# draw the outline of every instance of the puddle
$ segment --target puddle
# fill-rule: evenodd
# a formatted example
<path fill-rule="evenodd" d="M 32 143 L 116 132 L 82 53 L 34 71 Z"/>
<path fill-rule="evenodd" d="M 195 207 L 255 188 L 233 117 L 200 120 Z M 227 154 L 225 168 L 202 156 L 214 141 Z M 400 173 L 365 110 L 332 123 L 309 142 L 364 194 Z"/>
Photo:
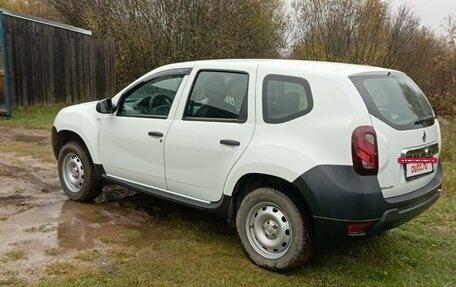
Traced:
<path fill-rule="evenodd" d="M 58 260 L 72 260 L 79 251 L 95 248 L 101 248 L 106 244 L 119 244 L 127 246 L 142 246 L 161 239 L 161 233 L 151 228 L 152 220 L 151 216 L 137 205 L 136 196 L 119 199 L 115 201 L 100 203 L 80 203 L 69 200 L 66 196 L 58 194 L 53 197 L 49 196 L 47 202 L 38 204 L 30 204 L 26 202 L 34 202 L 34 198 L 24 197 L 16 197 L 8 203 L 0 205 L 0 264 L 0 280 L 3 272 L 10 270 L 20 270 L 21 276 L 28 278 L 38 279 L 46 274 L 46 266 Z M 16 251 L 23 253 L 23 257 L 13 260 L 8 259 L 8 254 Z M 58 256 L 49 256 L 49 250 L 58 250 Z"/>
<path fill-rule="evenodd" d="M 31 206 L 24 202 L 13 205 L 8 204 L 2 208 L 1 214 L 5 219 L 0 224 L 0 236 L 2 244 L 0 246 L 0 254 L 8 252 L 12 246 L 19 242 L 27 242 L 27 248 L 23 251 L 36 251 L 39 247 L 48 246 L 53 246 L 57 240 L 55 231 L 47 232 L 41 232 L 44 224 L 51 226 L 57 226 L 61 207 L 64 202 L 63 198 L 54 198 L 51 202 L 47 204 Z M 8 211 L 5 215 L 5 210 Z"/>
<path fill-rule="evenodd" d="M 10 129 L 0 126 L 0 145 L 6 145 L 6 149 L 0 150 L 0 286 L 3 278 L 11 272 L 16 272 L 29 281 L 33 281 L 46 275 L 45 267 L 59 260 L 74 260 L 74 256 L 80 251 L 99 247 L 106 243 L 133 244 L 139 245 L 146 241 L 157 239 L 159 235 L 147 231 L 152 217 L 137 205 L 135 197 L 125 197 L 135 193 L 122 188 L 108 185 L 97 203 L 87 204 L 70 201 L 63 193 L 60 186 L 55 161 L 50 161 L 32 148 L 17 143 L 24 142 L 49 145 L 50 131 L 19 128 Z"/>
<path fill-rule="evenodd" d="M 138 230 L 142 234 L 147 232 L 146 228 L 151 219 L 150 215 L 144 211 L 131 208 L 119 208 L 120 205 L 136 205 L 135 198 L 124 198 L 119 201 L 100 203 L 80 203 L 69 200 L 63 196 L 54 198 L 45 204 L 33 206 L 22 205 L 16 201 L 14 205 L 4 205 L 0 214 L 5 219 L 0 222 L 0 236 L 2 244 L 0 246 L 0 254 L 8 252 L 17 242 L 24 241 L 28 243 L 25 251 L 39 252 L 39 247 L 52 248 L 60 248 L 78 250 L 94 248 L 101 238 L 112 236 L 115 242 L 121 242 L 119 236 L 124 230 L 133 229 Z M 151 239 L 150 235 L 144 237 Z"/>
<path fill-rule="evenodd" d="M 66 201 L 61 208 L 59 222 L 57 230 L 57 246 L 67 249 L 75 249 L 79 250 L 93 248 L 99 240 L 107 242 L 122 243 L 128 243 L 128 235 L 123 233 L 127 230 L 136 230 L 142 234 L 147 232 L 146 227 L 150 221 L 150 217 L 146 212 L 139 210 L 119 208 L 118 202 L 111 202 L 99 204 L 83 204 L 71 201 Z M 126 198 L 121 201 L 127 201 L 130 199 Z M 124 234 L 126 238 L 121 238 Z M 146 236 L 148 240 L 151 236 Z"/>
<path fill-rule="evenodd" d="M 92 249 L 102 250 L 116 244 L 133 248 L 150 244 L 166 237 L 171 223 L 165 218 L 176 215 L 180 218 L 190 218 L 194 220 L 200 216 L 172 203 L 134 192 L 118 186 L 106 186 L 100 197 L 93 203 L 80 203 L 69 200 L 62 192 L 58 179 L 56 163 L 41 158 L 32 148 L 33 154 L 23 151 L 19 157 L 15 152 L 22 147 L 13 145 L 11 149 L 0 151 L 0 286 L 3 279 L 8 277 L 11 272 L 16 272 L 20 277 L 28 282 L 33 282 L 47 275 L 46 266 L 61 261 L 73 262 L 80 251 Z M 0 126 L 0 144 L 22 141 L 36 142 L 49 144 L 50 131 L 27 129 L 8 129 Z"/>

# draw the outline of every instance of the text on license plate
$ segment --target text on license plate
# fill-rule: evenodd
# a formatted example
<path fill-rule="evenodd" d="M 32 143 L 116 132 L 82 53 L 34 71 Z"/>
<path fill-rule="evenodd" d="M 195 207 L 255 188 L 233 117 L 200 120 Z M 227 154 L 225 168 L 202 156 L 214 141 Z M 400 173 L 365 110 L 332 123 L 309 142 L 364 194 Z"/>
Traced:
<path fill-rule="evenodd" d="M 416 176 L 432 172 L 433 170 L 433 164 L 431 163 L 412 163 L 410 164 L 406 164 L 406 176 L 407 178 Z"/>

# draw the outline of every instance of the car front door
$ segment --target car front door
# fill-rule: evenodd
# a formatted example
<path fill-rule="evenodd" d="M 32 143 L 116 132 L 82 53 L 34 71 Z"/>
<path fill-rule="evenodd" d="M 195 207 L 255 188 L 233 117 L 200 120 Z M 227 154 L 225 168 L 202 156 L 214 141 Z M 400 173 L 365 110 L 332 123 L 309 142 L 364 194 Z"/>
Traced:
<path fill-rule="evenodd" d="M 243 69 L 237 69 L 233 66 L 221 67 L 218 63 L 213 66 L 196 67 L 190 76 L 189 80 L 192 84 L 187 87 L 184 93 L 174 120 L 167 135 L 165 145 L 166 179 L 169 190 L 189 198 L 207 202 L 216 202 L 221 198 L 225 181 L 231 169 L 246 148 L 253 135 L 255 123 L 255 111 L 254 107 L 255 99 L 255 77 L 256 65 L 243 64 Z"/>
<path fill-rule="evenodd" d="M 160 189 L 167 189 L 164 173 L 164 153 L 163 141 L 170 126 L 173 115 L 176 109 L 179 96 L 188 76 L 189 70 L 162 72 L 146 79 L 137 84 L 123 94 L 118 103 L 117 113 L 103 116 L 101 122 L 99 137 L 99 147 L 101 159 L 107 176 L 127 182 Z"/>

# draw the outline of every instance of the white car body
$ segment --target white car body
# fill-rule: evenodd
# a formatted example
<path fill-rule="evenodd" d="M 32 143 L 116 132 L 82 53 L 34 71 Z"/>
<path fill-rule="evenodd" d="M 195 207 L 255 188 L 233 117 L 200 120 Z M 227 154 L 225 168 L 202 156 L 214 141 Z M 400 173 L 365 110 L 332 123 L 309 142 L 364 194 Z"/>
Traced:
<path fill-rule="evenodd" d="M 317 233 L 323 236 L 352 236 L 376 234 L 409 220 L 437 201 L 441 181 L 440 164 L 432 163 L 432 172 L 407 179 L 404 164 L 398 164 L 398 158 L 407 156 L 407 151 L 415 149 L 424 157 L 438 158 L 441 145 L 439 125 L 431 109 L 432 118 L 428 125 L 420 124 L 406 128 L 397 128 L 373 114 L 352 78 L 365 79 L 367 88 L 375 89 L 375 81 L 369 82 L 370 77 L 395 77 L 403 83 L 409 83 L 405 74 L 398 71 L 375 67 L 323 62 L 287 60 L 248 60 L 240 59 L 187 62 L 163 66 L 148 73 L 131 84 L 111 99 L 116 111 L 107 113 L 96 112 L 97 101 L 63 108 L 55 118 L 53 135 L 56 157 L 65 139 L 58 134 L 73 134 L 83 141 L 95 166 L 99 166 L 104 179 L 118 183 L 155 195 L 201 208 L 222 210 L 224 215 L 231 217 L 236 213 L 236 204 L 232 202 L 245 178 L 270 178 L 270 182 L 286 184 L 301 192 L 302 199 L 311 211 Z M 196 80 L 201 71 L 239 72 L 248 76 L 246 120 L 237 122 L 197 119 L 188 119 L 184 116 Z M 159 75 L 186 70 L 182 78 L 166 117 L 155 118 L 118 115 L 123 96 L 142 83 Z M 270 75 L 303 79 L 309 84 L 311 92 L 310 110 L 301 116 L 278 123 L 266 122 L 264 112 L 264 81 Z M 353 169 L 353 134 L 356 129 L 366 125 L 375 131 L 378 160 L 377 172 L 373 175 L 359 175 Z M 347 223 L 364 221 L 373 223 L 370 230 L 353 234 L 347 231 Z M 240 143 L 233 145 L 220 144 L 222 140 Z M 391 120 L 395 122 L 400 115 L 391 112 Z M 409 90 L 419 94 L 418 88 L 411 84 Z M 388 116 L 388 112 L 378 108 L 380 113 Z M 204 106 L 202 99 L 198 104 Z"/>

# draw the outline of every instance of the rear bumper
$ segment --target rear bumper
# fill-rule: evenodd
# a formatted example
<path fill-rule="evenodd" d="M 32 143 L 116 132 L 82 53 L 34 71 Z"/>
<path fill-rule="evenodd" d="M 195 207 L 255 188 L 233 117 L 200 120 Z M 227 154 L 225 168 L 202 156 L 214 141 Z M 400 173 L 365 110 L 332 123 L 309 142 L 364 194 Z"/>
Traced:
<path fill-rule="evenodd" d="M 327 238 L 342 238 L 365 237 L 379 234 L 384 231 L 398 226 L 412 219 L 433 205 L 439 197 L 442 180 L 442 168 L 439 162 L 435 177 L 427 185 L 419 189 L 401 196 L 384 199 L 378 181 L 375 176 L 360 176 L 345 167 L 325 167 L 315 171 L 309 176 L 303 175 L 300 180 L 295 181 L 295 185 L 299 188 L 307 200 L 314 216 L 315 227 L 318 235 Z M 372 226 L 364 232 L 355 234 L 348 234 L 348 224 L 370 222 Z M 320 179 L 316 180 L 318 175 L 314 173 L 320 173 Z"/>

